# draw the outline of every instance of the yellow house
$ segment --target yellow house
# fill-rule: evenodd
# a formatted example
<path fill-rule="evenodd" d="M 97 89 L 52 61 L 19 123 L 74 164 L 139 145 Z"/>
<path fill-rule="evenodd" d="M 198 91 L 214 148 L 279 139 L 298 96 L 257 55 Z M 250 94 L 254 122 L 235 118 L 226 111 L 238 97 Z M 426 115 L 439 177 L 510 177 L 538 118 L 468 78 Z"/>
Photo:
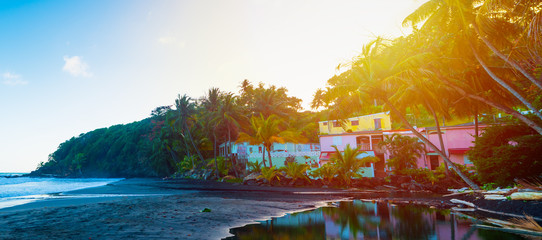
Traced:
<path fill-rule="evenodd" d="M 348 132 L 372 131 L 379 130 L 391 130 L 391 121 L 388 112 L 382 112 L 373 114 L 349 118 L 344 121 L 339 120 L 321 121 L 319 123 L 319 128 L 320 134 L 338 134 Z"/>

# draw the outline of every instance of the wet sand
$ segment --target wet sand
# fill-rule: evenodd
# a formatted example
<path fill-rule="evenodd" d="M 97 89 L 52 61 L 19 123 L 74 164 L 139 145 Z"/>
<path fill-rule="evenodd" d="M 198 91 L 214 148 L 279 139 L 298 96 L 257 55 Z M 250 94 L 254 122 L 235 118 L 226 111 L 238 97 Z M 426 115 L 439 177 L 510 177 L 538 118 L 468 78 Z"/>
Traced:
<path fill-rule="evenodd" d="M 64 193 L 50 199 L 4 209 L 0 209 L 0 239 L 219 239 L 230 236 L 229 229 L 242 226 L 260 220 L 264 220 L 291 212 L 314 208 L 332 201 L 345 200 L 349 192 L 338 190 L 300 188 L 285 188 L 250 186 L 192 180 L 167 181 L 147 179 L 128 179 L 105 186 Z M 206 208 L 212 212 L 200 212 Z"/>

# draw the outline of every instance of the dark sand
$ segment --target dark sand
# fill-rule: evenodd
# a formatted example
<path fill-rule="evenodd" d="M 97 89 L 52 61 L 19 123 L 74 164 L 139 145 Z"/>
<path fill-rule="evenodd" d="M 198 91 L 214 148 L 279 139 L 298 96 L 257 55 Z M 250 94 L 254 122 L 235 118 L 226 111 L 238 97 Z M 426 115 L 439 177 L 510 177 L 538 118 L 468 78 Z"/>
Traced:
<path fill-rule="evenodd" d="M 344 200 L 350 194 L 345 191 L 320 189 L 264 187 L 239 185 L 191 180 L 166 181 L 147 179 L 128 179 L 101 187 L 80 190 L 61 194 L 59 197 L 4 209 L 0 209 L 0 239 L 220 239 L 231 235 L 228 229 L 264 220 L 291 212 L 315 208 L 330 201 Z M 207 207 L 212 212 L 200 212 Z"/>
<path fill-rule="evenodd" d="M 389 201 L 398 204 L 417 204 L 442 208 L 454 207 L 446 198 L 429 194 L 425 196 L 419 193 L 362 190 L 352 189 L 348 190 L 317 188 L 301 188 L 252 186 L 195 180 L 128 179 L 104 186 L 63 193 L 53 198 L 8 208 L 0 209 L 0 239 L 219 239 L 231 236 L 228 229 L 284 215 L 288 213 L 316 208 L 331 202 L 352 199 L 377 199 L 381 201 Z M 521 214 L 526 211 L 537 218 L 540 214 L 541 205 L 537 202 L 515 201 L 511 203 L 500 203 L 475 200 L 476 205 L 505 206 L 500 211 Z M 200 212 L 207 207 L 212 212 Z M 519 203 L 523 208 L 517 208 Z"/>

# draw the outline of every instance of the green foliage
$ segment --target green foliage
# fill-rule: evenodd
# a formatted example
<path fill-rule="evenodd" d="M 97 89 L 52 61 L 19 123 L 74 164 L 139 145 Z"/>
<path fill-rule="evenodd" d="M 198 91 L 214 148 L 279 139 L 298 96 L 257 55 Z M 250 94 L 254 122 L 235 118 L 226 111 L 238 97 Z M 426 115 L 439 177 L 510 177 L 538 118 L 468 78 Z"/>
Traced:
<path fill-rule="evenodd" d="M 497 184 L 493 183 L 486 183 L 480 188 L 483 190 L 491 190 L 495 189 L 495 185 Z"/>
<path fill-rule="evenodd" d="M 247 164 L 248 171 L 251 173 L 260 173 L 261 171 L 262 166 L 261 162 L 255 161 L 257 162 L 252 162 L 248 161 Z"/>
<path fill-rule="evenodd" d="M 387 150 L 392 157 L 387 161 L 387 165 L 393 168 L 399 172 L 405 169 L 410 168 L 416 168 L 416 163 L 417 159 L 425 152 L 425 147 L 423 143 L 419 142 L 417 138 L 410 137 L 397 134 L 394 134 L 390 136 L 386 136 L 384 140 L 378 144 L 379 146 Z"/>
<path fill-rule="evenodd" d="M 177 163 L 176 165 L 177 169 L 176 169 L 178 173 L 182 173 L 196 168 L 196 164 L 194 164 L 197 160 L 195 156 L 187 157 L 189 156 L 184 156 L 183 160 Z"/>
<path fill-rule="evenodd" d="M 261 170 L 261 175 L 257 177 L 266 179 L 269 183 L 271 183 L 276 179 L 278 179 L 278 176 L 277 178 L 279 171 L 274 167 L 263 167 Z"/>
<path fill-rule="evenodd" d="M 243 181 L 243 179 L 241 178 L 227 178 L 229 179 L 225 179 L 224 181 L 230 183 L 242 183 Z"/>
<path fill-rule="evenodd" d="M 412 169 L 404 169 L 399 172 L 401 174 L 407 175 L 411 177 L 412 177 L 412 179 L 419 183 L 429 183 L 434 184 L 439 181 L 445 178 L 445 175 L 443 171 L 431 171 L 430 169 L 424 168 L 416 168 Z"/>
<path fill-rule="evenodd" d="M 117 125 L 106 128 L 97 129 L 70 139 L 60 144 L 55 152 L 49 155 L 49 159 L 33 173 L 38 174 L 52 174 L 60 176 L 80 176 L 82 171 L 85 177 L 148 177 L 167 176 L 175 171 L 175 162 L 170 161 L 171 156 L 165 148 L 157 147 L 163 143 L 158 134 L 164 126 L 163 121 L 164 116 L 158 116 L 140 121 L 124 125 Z"/>
<path fill-rule="evenodd" d="M 331 163 L 336 169 L 338 176 L 342 179 L 345 184 L 349 185 L 352 178 L 357 178 L 361 177 L 359 173 L 360 168 L 364 166 L 366 162 L 362 160 L 357 158 L 360 154 L 364 153 L 359 147 L 352 149 L 348 143 L 342 152 L 336 147 L 338 146 L 333 146 L 335 151 L 332 155 L 331 159 Z M 369 158 L 368 160 L 370 161 L 374 160 Z"/>
<path fill-rule="evenodd" d="M 539 153 L 542 148 L 542 136 L 534 133 L 530 128 L 522 125 L 510 125 L 506 126 L 494 126 L 486 129 L 483 135 L 475 140 L 475 145 L 468 153 L 470 159 L 476 167 L 480 181 L 484 183 L 494 183 L 500 186 L 505 186 L 513 184 L 515 178 L 526 178 L 540 176 L 542 173 L 542 155 Z"/>
<path fill-rule="evenodd" d="M 220 175 L 223 176 L 229 175 L 228 174 L 229 170 L 231 167 L 231 162 L 226 159 L 227 158 L 221 157 L 217 157 L 218 169 Z"/>
<path fill-rule="evenodd" d="M 308 175 L 307 177 L 307 172 L 310 168 L 311 167 L 305 164 L 301 164 L 296 162 L 289 162 L 288 164 L 280 169 L 281 170 L 285 172 L 287 176 L 291 177 L 294 180 L 300 179 L 304 179 L 309 180 Z"/>
<path fill-rule="evenodd" d="M 336 177 L 337 173 L 337 168 L 332 163 L 328 163 L 314 170 L 310 173 L 311 176 L 315 178 L 319 178 L 323 180 L 325 184 L 327 184 L 331 183 L 332 179 Z"/>

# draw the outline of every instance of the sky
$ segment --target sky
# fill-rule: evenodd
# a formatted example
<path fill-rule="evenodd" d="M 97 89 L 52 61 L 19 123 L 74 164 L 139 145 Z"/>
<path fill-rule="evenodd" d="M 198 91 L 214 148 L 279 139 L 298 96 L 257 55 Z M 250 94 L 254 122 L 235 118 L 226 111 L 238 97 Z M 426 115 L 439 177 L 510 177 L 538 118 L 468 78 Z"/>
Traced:
<path fill-rule="evenodd" d="M 209 88 L 217 87 L 224 91 L 237 93 L 242 80 L 247 79 L 254 84 L 263 83 L 287 88 L 289 95 L 303 99 L 303 105 L 307 110 L 317 88 L 324 88 L 327 80 L 337 73 L 336 66 L 346 63 L 360 53 L 363 46 L 377 36 L 392 38 L 407 34 L 409 30 L 401 27 L 402 19 L 427 0 L 191 0 L 82 0 L 51 1 L 0 0 L 0 172 L 29 172 L 48 159 L 48 155 L 56 150 L 59 144 L 73 137 L 92 130 L 141 120 L 150 116 L 151 111 L 158 106 L 172 105 L 178 94 L 186 94 L 193 98 L 203 97 Z"/>

